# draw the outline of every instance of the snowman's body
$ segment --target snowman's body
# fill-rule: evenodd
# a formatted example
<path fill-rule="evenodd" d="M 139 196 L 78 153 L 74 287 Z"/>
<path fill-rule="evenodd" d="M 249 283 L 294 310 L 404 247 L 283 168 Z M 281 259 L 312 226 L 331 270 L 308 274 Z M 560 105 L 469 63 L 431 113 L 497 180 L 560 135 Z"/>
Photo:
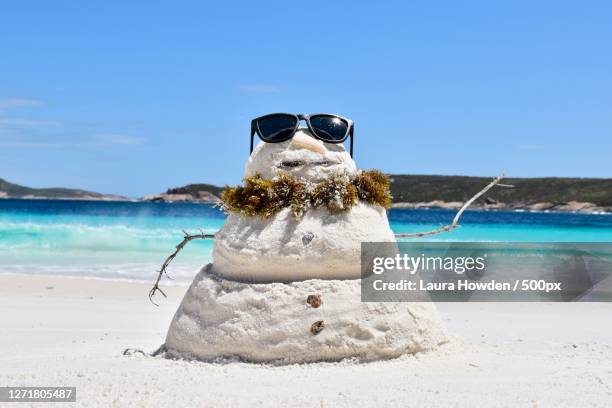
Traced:
<path fill-rule="evenodd" d="M 208 360 L 218 358 L 238 358 L 257 361 L 303 362 L 358 357 L 369 360 L 392 357 L 435 347 L 447 337 L 433 305 L 429 303 L 365 303 L 360 301 L 360 256 L 361 242 L 395 242 L 384 208 L 360 202 L 346 212 L 334 215 L 324 208 L 311 208 L 298 218 L 287 207 L 267 219 L 234 213 L 229 214 L 224 227 L 216 233 L 212 264 L 200 271 L 186 295 L 171 324 L 165 345 L 170 355 Z M 246 166 L 245 177 L 260 176 L 269 180 L 284 172 L 312 184 L 333 176 L 356 174 L 357 170 L 353 160 L 340 144 L 327 144 L 310 137 L 307 131 L 299 131 L 291 141 L 274 144 L 261 143 L 252 154 Z M 324 305 L 315 309 L 305 302 L 310 293 L 322 296 Z M 310 325 L 317 320 L 325 321 L 325 329 L 315 335 L 310 332 Z"/>

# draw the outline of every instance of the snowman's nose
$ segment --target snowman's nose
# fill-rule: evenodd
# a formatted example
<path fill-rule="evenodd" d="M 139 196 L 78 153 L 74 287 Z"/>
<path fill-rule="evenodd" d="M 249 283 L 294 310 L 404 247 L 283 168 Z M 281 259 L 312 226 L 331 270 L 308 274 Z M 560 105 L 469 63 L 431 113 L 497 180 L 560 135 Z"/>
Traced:
<path fill-rule="evenodd" d="M 303 131 L 301 132 L 297 132 L 292 139 L 291 144 L 292 147 L 300 149 L 306 149 L 316 153 L 325 154 L 325 148 L 322 142 L 310 136 Z"/>

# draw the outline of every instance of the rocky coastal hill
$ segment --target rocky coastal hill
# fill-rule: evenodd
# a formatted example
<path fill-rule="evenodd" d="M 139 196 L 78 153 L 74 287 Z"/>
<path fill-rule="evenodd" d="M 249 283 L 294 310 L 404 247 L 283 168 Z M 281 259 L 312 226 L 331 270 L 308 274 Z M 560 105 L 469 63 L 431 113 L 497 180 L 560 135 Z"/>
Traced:
<path fill-rule="evenodd" d="M 504 184 L 513 184 L 515 188 L 494 188 L 474 204 L 471 208 L 490 209 L 501 209 L 535 211 L 562 211 L 592 213 L 612 213 L 612 179 L 596 178 L 508 178 L 503 180 Z M 394 200 L 393 208 L 438 208 L 457 209 L 468 199 L 490 182 L 492 178 L 482 177 L 426 175 L 389 175 L 391 180 L 391 190 Z M 126 197 L 98 193 L 79 189 L 57 188 L 30 188 L 11 183 L 0 178 L 0 198 L 49 199 L 113 200 L 117 201 L 130 200 Z M 141 201 L 218 203 L 223 187 L 204 183 L 198 183 L 168 189 L 162 193 L 143 197 Z"/>
<path fill-rule="evenodd" d="M 198 184 L 190 184 L 182 187 L 170 188 L 166 192 L 159 194 L 142 197 L 142 201 L 184 202 L 218 203 L 220 200 L 220 194 L 223 189 L 224 188 L 209 184 L 202 183 Z"/>
<path fill-rule="evenodd" d="M 0 198 L 35 199 L 58 199 L 81 200 L 95 200 L 118 201 L 125 201 L 131 199 L 119 195 L 103 194 L 85 190 L 64 188 L 31 188 L 12 183 L 0 178 Z"/>
<path fill-rule="evenodd" d="M 505 178 L 502 183 L 514 185 L 514 188 L 495 188 L 491 190 L 475 204 L 473 208 L 541 211 L 612 212 L 612 179 L 596 178 L 567 178 L 548 177 L 544 178 Z M 459 208 L 468 199 L 490 182 L 492 178 L 480 177 L 423 175 L 391 175 L 391 187 L 395 207 L 412 208 L 434 207 L 447 208 Z"/>

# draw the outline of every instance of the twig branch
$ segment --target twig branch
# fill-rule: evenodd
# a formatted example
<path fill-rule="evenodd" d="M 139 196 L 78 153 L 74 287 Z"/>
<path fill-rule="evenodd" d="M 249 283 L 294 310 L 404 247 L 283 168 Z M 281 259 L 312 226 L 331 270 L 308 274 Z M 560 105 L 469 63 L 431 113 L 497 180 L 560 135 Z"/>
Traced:
<path fill-rule="evenodd" d="M 169 265 L 183 248 L 184 248 L 187 243 L 195 239 L 213 239 L 215 234 L 205 234 L 200 229 L 200 234 L 190 234 L 183 230 L 184 236 L 183 240 L 176 246 L 176 249 L 171 255 L 167 257 L 158 273 L 157 278 L 152 288 L 149 293 L 149 300 L 158 307 L 158 304 L 153 301 L 153 296 L 159 291 L 164 297 L 168 297 L 160 287 L 159 288 L 159 283 L 163 275 L 166 275 L 169 279 L 173 279 L 167 274 L 167 268 Z"/>
<path fill-rule="evenodd" d="M 440 233 L 447 232 L 459 227 L 458 221 L 465 210 L 475 201 L 494 186 L 497 185 L 501 187 L 508 187 L 512 189 L 513 185 L 499 184 L 499 181 L 505 176 L 502 174 L 494 179 L 494 180 L 467 201 L 464 204 L 457 213 L 453 219 L 451 224 L 449 224 L 434 230 L 424 232 L 412 233 L 405 233 L 395 234 L 395 238 L 411 238 L 428 236 L 435 235 Z"/>

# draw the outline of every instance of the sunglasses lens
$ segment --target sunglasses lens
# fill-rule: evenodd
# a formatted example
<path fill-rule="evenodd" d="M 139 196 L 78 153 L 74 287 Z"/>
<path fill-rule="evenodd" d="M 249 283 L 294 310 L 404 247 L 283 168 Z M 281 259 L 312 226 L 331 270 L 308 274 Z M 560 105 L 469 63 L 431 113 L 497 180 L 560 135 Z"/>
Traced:
<path fill-rule="evenodd" d="M 257 124 L 260 135 L 264 141 L 273 143 L 287 140 L 291 137 L 298 123 L 298 119 L 295 116 L 280 114 L 278 115 L 269 116 L 258 120 Z"/>
<path fill-rule="evenodd" d="M 349 125 L 345 120 L 335 116 L 327 115 L 318 115 L 310 118 L 310 123 L 316 135 L 322 140 L 333 143 L 337 143 L 343 141 L 347 134 Z"/>

